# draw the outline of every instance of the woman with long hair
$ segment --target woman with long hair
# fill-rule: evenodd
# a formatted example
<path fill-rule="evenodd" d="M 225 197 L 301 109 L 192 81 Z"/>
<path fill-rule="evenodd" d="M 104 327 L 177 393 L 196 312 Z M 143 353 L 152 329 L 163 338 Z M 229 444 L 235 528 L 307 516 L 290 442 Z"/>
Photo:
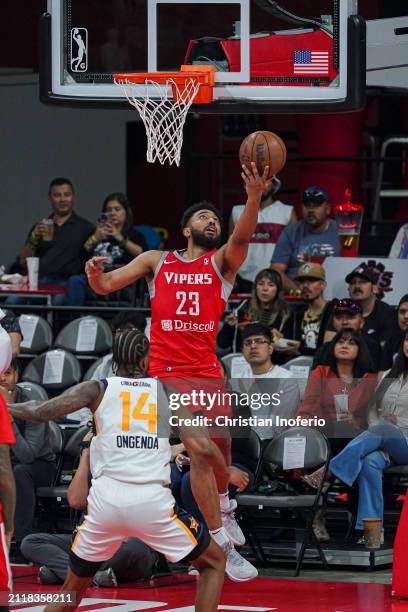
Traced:
<path fill-rule="evenodd" d="M 332 459 L 329 465 L 329 474 L 337 478 L 350 487 L 358 480 L 359 488 L 359 499 L 356 525 L 357 537 L 362 535 L 364 517 L 383 519 L 383 510 L 382 475 L 385 469 L 393 465 L 403 465 L 408 464 L 408 332 L 406 329 L 400 348 L 393 366 L 384 376 L 377 388 L 369 415 L 369 428 L 348 443 L 342 451 Z M 322 471 L 318 471 L 304 478 L 312 486 L 319 486 L 323 476 Z"/>
<path fill-rule="evenodd" d="M 290 338 L 293 334 L 292 316 L 287 303 L 282 297 L 283 288 L 280 274 L 270 268 L 259 271 L 256 276 L 250 298 L 245 300 L 232 312 L 226 315 L 223 326 L 217 336 L 217 343 L 220 348 L 227 348 L 232 347 L 233 352 L 240 351 L 242 346 L 241 329 L 249 323 L 259 322 L 271 329 L 275 340 L 283 337 Z M 278 351 L 280 347 L 275 347 Z"/>
<path fill-rule="evenodd" d="M 105 265 L 111 269 L 125 265 L 147 248 L 143 235 L 133 228 L 133 213 L 127 196 L 119 191 L 108 195 L 104 200 L 102 207 L 102 212 L 99 218 L 94 232 L 84 244 L 84 249 L 91 256 L 102 256 L 106 257 Z M 71 276 L 68 282 L 65 303 L 71 305 L 83 305 L 86 299 L 87 279 L 85 274 Z"/>
<path fill-rule="evenodd" d="M 369 352 L 360 332 L 349 329 L 342 329 L 332 340 L 328 351 L 327 360 L 328 365 L 320 365 L 312 371 L 305 390 L 304 397 L 298 411 L 298 415 L 307 418 L 316 417 L 325 419 L 326 425 L 326 433 L 331 437 L 342 432 L 347 438 L 350 431 L 367 428 L 367 415 L 369 402 L 373 396 L 377 379 Z"/>

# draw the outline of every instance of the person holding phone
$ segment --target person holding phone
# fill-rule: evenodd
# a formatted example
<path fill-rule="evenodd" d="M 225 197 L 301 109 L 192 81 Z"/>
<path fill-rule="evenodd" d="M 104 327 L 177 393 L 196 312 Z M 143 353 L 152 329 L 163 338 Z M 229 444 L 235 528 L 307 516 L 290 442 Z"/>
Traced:
<path fill-rule="evenodd" d="M 135 257 L 147 249 L 143 235 L 133 227 L 133 214 L 129 201 L 124 193 L 111 193 L 104 200 L 101 214 L 98 219 L 95 230 L 84 243 L 84 249 L 89 255 L 106 257 L 105 268 L 114 269 L 127 264 Z M 66 305 L 83 305 L 86 298 L 87 278 L 84 273 L 70 277 L 66 299 Z"/>

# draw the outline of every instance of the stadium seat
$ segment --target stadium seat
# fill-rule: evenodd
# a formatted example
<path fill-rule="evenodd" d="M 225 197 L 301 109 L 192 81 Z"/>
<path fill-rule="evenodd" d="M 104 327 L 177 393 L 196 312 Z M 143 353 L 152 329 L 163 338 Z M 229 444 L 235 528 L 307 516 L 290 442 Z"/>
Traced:
<path fill-rule="evenodd" d="M 281 366 L 282 367 L 290 371 L 297 380 L 298 385 L 300 394 L 301 401 L 303 398 L 309 375 L 312 367 L 313 361 L 313 356 L 299 356 L 290 360 Z"/>
<path fill-rule="evenodd" d="M 112 355 L 108 354 L 100 358 L 91 365 L 85 373 L 83 377 L 83 381 L 91 380 L 95 379 L 95 374 L 98 370 L 99 374 L 97 378 L 102 379 L 107 377 L 111 375 L 111 371 Z"/>
<path fill-rule="evenodd" d="M 44 353 L 34 358 L 26 367 L 21 378 L 22 382 L 34 382 L 44 387 L 48 392 L 52 391 L 59 392 L 79 382 L 81 378 L 81 367 L 76 357 L 67 351 L 56 349 Z"/>
<path fill-rule="evenodd" d="M 38 384 L 31 382 L 26 382 L 22 381 L 22 382 L 17 383 L 17 386 L 24 390 L 24 392 L 28 400 L 44 400 L 44 401 L 48 400 L 48 395 L 46 391 L 43 387 Z"/>
<path fill-rule="evenodd" d="M 58 334 L 55 341 L 55 347 L 64 349 L 78 355 L 100 355 L 110 350 L 112 345 L 112 333 L 109 325 L 104 319 L 94 316 L 86 316 L 74 320 L 67 324 Z"/>
<path fill-rule="evenodd" d="M 254 430 L 250 429 L 247 436 L 243 437 L 234 437 L 232 431 L 232 443 L 231 450 L 232 462 L 234 465 L 238 464 L 250 469 L 254 477 L 253 488 L 257 484 L 260 472 L 262 461 L 262 447 L 260 438 Z"/>
<path fill-rule="evenodd" d="M 21 353 L 38 354 L 47 350 L 52 346 L 53 336 L 52 328 L 46 319 L 33 314 L 22 314 L 19 318 L 19 322 L 23 337 L 20 347 Z"/>
<path fill-rule="evenodd" d="M 55 440 L 54 452 L 57 452 L 57 440 L 60 450 L 57 456 L 57 472 L 54 481 L 50 487 L 39 487 L 36 491 L 37 500 L 40 511 L 45 512 L 48 519 L 56 526 L 58 511 L 67 506 L 67 493 L 69 485 L 73 477 L 73 472 L 78 460 L 80 452 L 80 443 L 89 430 L 89 426 L 84 426 L 77 429 L 72 434 L 64 446 L 62 433 L 60 428 L 55 422 L 50 422 Z M 59 429 L 60 435 L 56 434 Z"/>
<path fill-rule="evenodd" d="M 311 542 L 316 548 L 323 566 L 327 569 L 327 564 L 323 551 L 312 530 L 313 520 L 318 509 L 322 491 L 323 483 L 316 492 L 306 494 L 299 492 L 300 480 L 294 478 L 292 470 L 284 467 L 286 440 L 296 438 L 305 438 L 304 459 L 304 468 L 308 473 L 323 465 L 327 468 L 330 455 L 330 448 L 327 438 L 319 431 L 311 428 L 295 427 L 287 430 L 271 441 L 264 450 L 262 466 L 262 471 L 266 473 L 270 479 L 284 478 L 282 482 L 283 490 L 269 495 L 257 493 L 240 494 L 236 497 L 244 531 L 247 535 L 248 541 L 260 561 L 268 562 L 263 546 L 256 534 L 256 525 L 252 511 L 270 509 L 274 511 L 272 524 L 274 529 L 283 526 L 287 529 L 292 529 L 303 531 L 303 537 L 300 549 L 296 556 L 296 565 L 295 576 L 299 574 L 307 545 Z"/>

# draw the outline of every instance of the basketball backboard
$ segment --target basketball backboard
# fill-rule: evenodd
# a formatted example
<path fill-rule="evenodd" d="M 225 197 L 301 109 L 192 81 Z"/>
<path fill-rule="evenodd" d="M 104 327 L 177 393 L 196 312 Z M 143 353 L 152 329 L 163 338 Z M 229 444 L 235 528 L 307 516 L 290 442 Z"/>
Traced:
<path fill-rule="evenodd" d="M 235 113 L 312 112 L 351 110 L 363 106 L 365 87 L 365 25 L 363 20 L 353 12 L 354 0 L 317 0 L 313 2 L 258 0 L 48 0 L 48 11 L 41 19 L 41 100 L 47 103 L 114 106 L 126 106 L 124 92 L 113 83 L 113 73 L 179 70 L 182 64 L 214 64 L 216 70 L 213 103 L 194 108 L 200 112 Z"/>

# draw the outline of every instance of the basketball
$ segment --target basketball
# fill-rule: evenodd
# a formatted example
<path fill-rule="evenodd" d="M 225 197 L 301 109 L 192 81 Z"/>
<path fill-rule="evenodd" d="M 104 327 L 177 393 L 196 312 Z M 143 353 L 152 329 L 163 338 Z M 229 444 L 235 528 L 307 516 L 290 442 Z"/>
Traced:
<path fill-rule="evenodd" d="M 274 133 L 267 131 L 258 131 L 250 134 L 242 141 L 239 152 L 240 163 L 249 166 L 251 162 L 255 162 L 258 170 L 259 174 L 263 173 L 265 166 L 269 165 L 269 177 L 273 176 L 279 173 L 284 166 L 286 161 L 286 146 L 280 137 Z"/>

